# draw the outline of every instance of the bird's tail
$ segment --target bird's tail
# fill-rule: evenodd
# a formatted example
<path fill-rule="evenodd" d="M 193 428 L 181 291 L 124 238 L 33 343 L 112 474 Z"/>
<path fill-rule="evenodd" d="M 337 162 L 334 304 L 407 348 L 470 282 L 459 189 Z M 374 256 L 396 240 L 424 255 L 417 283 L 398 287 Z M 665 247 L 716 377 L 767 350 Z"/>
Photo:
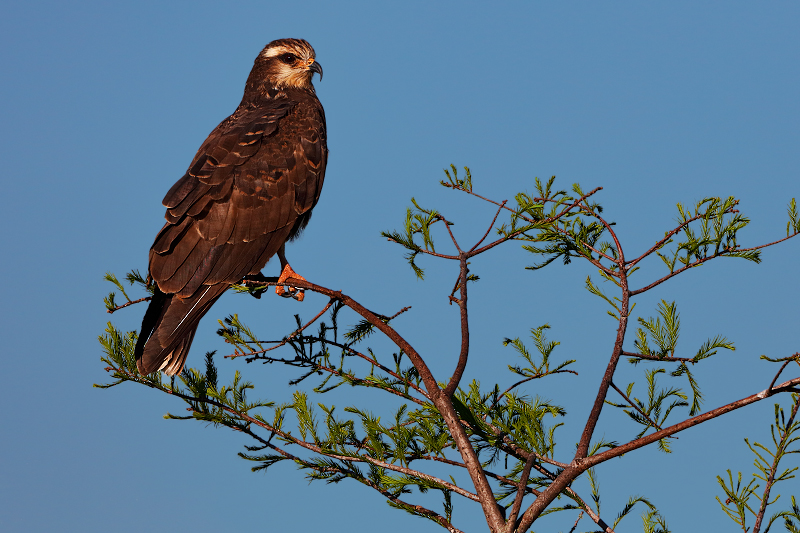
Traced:
<path fill-rule="evenodd" d="M 228 287 L 225 283 L 208 286 L 202 286 L 191 296 L 184 298 L 177 295 L 164 293 L 156 286 L 155 292 L 143 319 L 141 331 L 135 349 L 136 364 L 140 374 L 145 375 L 161 369 L 169 375 L 176 375 L 182 370 L 199 322 L 211 306 L 224 292 Z"/>

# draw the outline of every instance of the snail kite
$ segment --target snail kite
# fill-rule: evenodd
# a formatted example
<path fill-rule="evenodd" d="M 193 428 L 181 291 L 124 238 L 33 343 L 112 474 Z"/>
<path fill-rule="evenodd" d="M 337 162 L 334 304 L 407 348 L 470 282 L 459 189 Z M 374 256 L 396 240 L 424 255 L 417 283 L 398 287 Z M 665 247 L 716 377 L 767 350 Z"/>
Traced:
<path fill-rule="evenodd" d="M 322 79 L 322 69 L 309 42 L 298 39 L 281 39 L 269 43 L 257 57 L 246 84 L 242 101 L 234 113 L 219 124 L 200 147 L 185 175 L 174 184 L 164 198 L 166 224 L 157 235 L 149 255 L 149 273 L 155 284 L 155 292 L 143 319 L 142 329 L 135 348 L 136 363 L 140 373 L 147 374 L 161 370 L 173 376 L 182 370 L 199 321 L 230 285 L 241 281 L 245 276 L 258 274 L 272 256 L 278 254 L 282 268 L 280 282 L 290 277 L 299 278 L 285 260 L 284 243 L 297 237 L 307 224 L 322 188 L 327 158 L 325 115 L 312 84 L 312 75 L 317 72 Z M 284 293 L 280 285 L 275 292 Z"/>

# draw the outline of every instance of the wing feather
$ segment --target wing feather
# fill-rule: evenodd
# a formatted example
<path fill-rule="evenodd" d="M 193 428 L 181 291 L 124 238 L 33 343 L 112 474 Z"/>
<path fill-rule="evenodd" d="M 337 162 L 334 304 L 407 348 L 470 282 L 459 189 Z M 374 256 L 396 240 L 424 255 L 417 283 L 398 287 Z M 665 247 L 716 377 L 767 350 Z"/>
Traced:
<path fill-rule="evenodd" d="M 168 253 L 176 242 L 181 238 L 191 225 L 189 219 L 184 219 L 178 223 L 174 224 L 168 222 L 162 229 L 157 236 L 150 251 L 160 254 Z"/>
<path fill-rule="evenodd" d="M 318 200 L 326 158 L 324 117 L 317 101 L 294 99 L 285 96 L 275 98 L 270 105 L 240 109 L 218 126 L 201 147 L 185 175 L 172 187 L 165 197 L 167 224 L 158 235 L 151 251 L 150 272 L 163 292 L 187 298 L 201 290 L 204 285 L 237 283 L 243 276 L 258 272 L 295 232 L 298 221 Z"/>
<path fill-rule="evenodd" d="M 161 254 L 152 249 L 150 253 L 150 263 L 149 270 L 152 277 L 159 285 L 164 293 L 174 293 L 179 289 L 167 283 L 177 269 L 181 267 L 192 253 L 201 240 L 198 234 L 194 228 L 187 228 L 186 232 L 182 235 L 180 239 L 176 239 L 168 252 Z"/>

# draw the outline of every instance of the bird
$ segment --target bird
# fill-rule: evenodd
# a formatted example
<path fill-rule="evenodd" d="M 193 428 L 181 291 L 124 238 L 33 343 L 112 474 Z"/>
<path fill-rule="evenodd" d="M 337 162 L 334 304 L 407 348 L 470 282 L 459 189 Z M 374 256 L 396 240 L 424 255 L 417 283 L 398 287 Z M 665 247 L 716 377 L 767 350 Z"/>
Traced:
<path fill-rule="evenodd" d="M 149 275 L 154 291 L 142 321 L 142 326 L 134 351 L 137 369 L 142 376 L 161 370 L 172 377 L 182 371 L 200 320 L 231 285 L 260 272 L 274 255 L 278 254 L 282 269 L 276 293 L 285 295 L 282 283 L 288 278 L 305 279 L 294 272 L 285 256 L 285 244 L 297 238 L 309 222 L 312 210 L 320 198 L 328 157 L 325 114 L 312 83 L 314 72 L 322 79 L 323 71 L 312 46 L 304 39 L 279 39 L 268 43 L 256 58 L 247 80 L 241 102 L 234 112 L 214 129 L 200 147 L 184 175 L 169 190 L 163 200 L 166 223 L 157 235 L 149 253 Z M 297 299 L 302 299 L 302 293 L 293 292 Z"/>

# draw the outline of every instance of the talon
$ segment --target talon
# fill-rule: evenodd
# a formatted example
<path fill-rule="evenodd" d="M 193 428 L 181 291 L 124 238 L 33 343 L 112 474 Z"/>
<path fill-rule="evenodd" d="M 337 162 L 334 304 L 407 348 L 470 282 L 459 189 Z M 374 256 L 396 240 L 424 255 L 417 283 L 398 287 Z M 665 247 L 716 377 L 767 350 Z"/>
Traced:
<path fill-rule="evenodd" d="M 278 284 L 276 287 L 276 295 L 283 297 L 290 297 L 298 301 L 303 301 L 304 297 L 304 291 L 295 287 L 289 286 L 287 285 L 284 289 L 284 283 L 288 278 L 293 278 L 305 281 L 305 278 L 295 272 L 287 262 L 278 279 Z"/>

